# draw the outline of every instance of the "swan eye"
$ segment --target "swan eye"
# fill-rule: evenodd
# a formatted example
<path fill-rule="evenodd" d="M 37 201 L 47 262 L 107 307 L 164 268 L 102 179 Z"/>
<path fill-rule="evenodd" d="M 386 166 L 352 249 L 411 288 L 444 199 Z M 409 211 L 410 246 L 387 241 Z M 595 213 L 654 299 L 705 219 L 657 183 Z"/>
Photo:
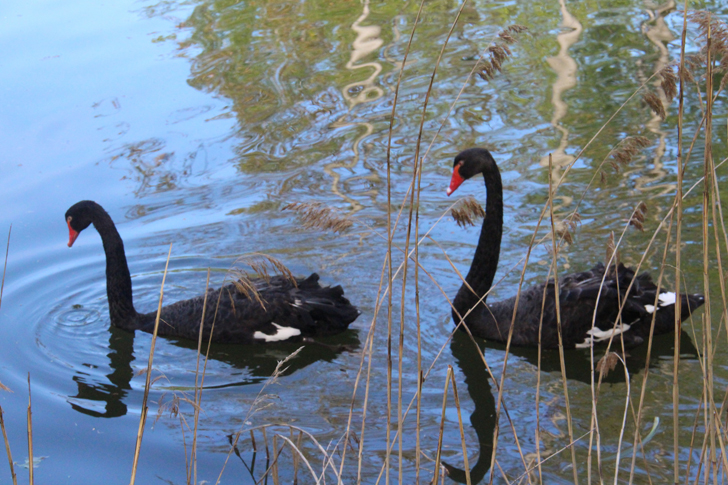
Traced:
<path fill-rule="evenodd" d="M 70 223 L 72 220 L 72 216 L 68 216 L 67 219 L 67 223 L 71 224 Z"/>

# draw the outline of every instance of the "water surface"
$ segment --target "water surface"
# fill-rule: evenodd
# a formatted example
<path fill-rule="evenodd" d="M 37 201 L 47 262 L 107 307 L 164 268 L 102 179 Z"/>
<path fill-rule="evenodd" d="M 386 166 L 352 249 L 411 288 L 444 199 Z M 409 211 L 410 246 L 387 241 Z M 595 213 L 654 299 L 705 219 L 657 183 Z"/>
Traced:
<path fill-rule="evenodd" d="M 166 256 L 173 245 L 164 301 L 171 302 L 202 293 L 208 267 L 215 287 L 238 256 L 261 251 L 281 259 L 295 274 L 319 273 L 326 284 L 341 284 L 362 313 L 349 332 L 327 343 L 349 345 L 345 352 L 306 348 L 272 388 L 268 407 L 245 419 L 276 364 L 299 346 L 215 346 L 208 365 L 199 435 L 198 480 L 216 481 L 229 450 L 228 434 L 268 423 L 290 423 L 312 432 L 323 446 L 335 447 L 346 431 L 355 379 L 372 319 L 386 245 L 375 233 L 387 234 L 386 154 L 392 101 L 418 6 L 412 2 L 189 1 L 104 3 L 47 1 L 5 5 L 0 41 L 6 59 L 0 78 L 5 106 L 0 121 L 3 142 L 0 232 L 13 226 L 0 321 L 1 382 L 15 392 L 0 394 L 15 462 L 26 461 L 27 374 L 32 383 L 34 455 L 46 457 L 36 470 L 37 483 L 126 483 L 131 469 L 151 336 L 110 329 L 105 293 L 104 254 L 96 231 L 85 231 L 70 251 L 66 246 L 65 210 L 80 199 L 97 200 L 112 215 L 125 242 L 138 310 L 155 309 Z M 466 3 L 438 70 L 424 122 L 422 188 L 419 209 L 421 233 L 431 228 L 453 201 L 444 196 L 454 155 L 464 147 L 485 146 L 496 156 L 504 178 L 506 222 L 496 297 L 511 296 L 517 289 L 520 271 L 505 272 L 523 257 L 548 191 L 548 153 L 559 174 L 645 79 L 677 58 L 682 17 L 672 4 L 625 2 L 607 8 L 597 2 L 475 2 Z M 626 106 L 579 160 L 561 188 L 555 212 L 562 217 L 574 210 L 604 157 L 626 135 L 648 136 L 650 143 L 627 167 L 606 169 L 606 181 L 591 188 L 578 208 L 583 222 L 559 262 L 563 269 L 582 270 L 603 259 L 609 232 L 621 234 L 633 208 L 642 200 L 649 206 L 646 233 L 628 229 L 621 259 L 635 265 L 670 206 L 676 186 L 676 104 L 670 105 L 666 122 L 635 100 Z M 423 366 L 437 359 L 424 385 L 421 420 L 424 478 L 432 474 L 447 367 L 453 365 L 461 396 L 471 465 L 480 477 L 489 469 L 495 398 L 472 346 L 460 336 L 448 344 L 452 324 L 446 298 L 427 276 L 420 275 L 420 305 Z M 175 396 L 190 396 L 197 353 L 192 343 L 159 339 L 154 362 L 156 376 L 138 472 L 138 483 L 185 483 L 185 448 L 191 442 L 178 417 L 156 410 Z M 424 98 L 435 62 L 461 3 L 440 0 L 426 3 L 404 72 L 392 138 L 392 201 L 400 208 L 410 182 Z M 672 477 L 672 336 L 655 340 L 643 420 L 645 433 L 659 417 L 658 433 L 644 448 L 653 482 Z M 421 263 L 447 295 L 453 297 L 460 282 L 447 258 L 462 272 L 469 266 L 480 228 L 461 229 L 448 216 L 435 225 L 419 252 Z M 361 481 L 375 483 L 386 451 L 386 320 L 379 319 L 375 328 Z M 527 463 L 535 457 L 537 359 L 535 351 L 517 350 L 510 356 L 504 398 Z M 569 444 L 557 354 L 544 355 L 540 404 L 541 456 L 548 456 Z M 696 327 L 686 326 L 680 368 L 682 464 L 687 460 L 693 418 L 703 389 L 695 347 L 702 338 Z M 701 195 L 697 191 L 686 199 L 682 256 L 687 288 L 701 290 Z M 568 352 L 570 404 L 577 437 L 589 430 L 591 401 L 589 353 Z M 361 221 L 341 235 L 304 228 L 294 213 L 279 210 L 289 202 L 321 202 Z M 477 59 L 507 24 L 528 26 L 501 73 L 489 81 L 469 75 Z M 627 385 L 618 375 L 603 385 L 599 403 L 603 453 L 615 455 Z M 405 402 L 413 397 L 417 377 L 414 291 L 407 290 L 403 375 Z M 503 415 L 497 463 L 510 480 L 524 473 L 509 421 Z M 459 468 L 463 460 L 453 401 L 447 412 L 443 458 Z M 562 452 L 543 465 L 544 482 L 571 481 L 571 455 Z M 413 483 L 415 473 L 414 414 L 405 425 L 404 482 Z M 536 245 L 526 282 L 537 282 L 548 274 L 548 247 Z M 647 349 L 636 349 L 629 360 L 633 399 L 642 380 Z M 234 454 L 224 471 L 224 482 L 253 483 L 247 470 Z M 499 377 L 505 349 L 481 342 L 489 364 Z M 658 272 L 664 241 L 662 235 L 649 253 L 644 268 Z M 703 175 L 699 149 L 686 172 L 687 185 Z M 353 426 L 360 440 L 363 396 L 361 387 L 355 399 Z M 357 480 L 356 452 L 349 448 L 344 483 Z M 685 115 L 690 135 L 699 121 L 700 106 L 692 100 Z M 716 387 L 725 387 L 726 354 L 717 352 Z M 586 477 L 587 440 L 576 444 L 581 476 Z M 457 192 L 483 199 L 483 185 L 471 182 Z M 254 458 L 248 433 L 238 447 L 248 463 Z M 716 154 L 725 149 L 725 126 L 716 124 Z M 649 483 L 644 461 L 638 460 L 635 483 Z M 303 448 L 313 463 L 320 463 L 320 453 L 308 441 Z M 280 475 L 291 479 L 290 454 L 283 454 Z M 403 247 L 407 233 L 400 223 L 394 240 Z M 605 460 L 605 475 L 613 477 L 615 461 Z M 400 286 L 396 285 L 394 314 L 399 316 Z M 725 6 L 708 3 L 705 7 L 724 15 Z M 256 475 L 265 466 L 258 452 Z"/>

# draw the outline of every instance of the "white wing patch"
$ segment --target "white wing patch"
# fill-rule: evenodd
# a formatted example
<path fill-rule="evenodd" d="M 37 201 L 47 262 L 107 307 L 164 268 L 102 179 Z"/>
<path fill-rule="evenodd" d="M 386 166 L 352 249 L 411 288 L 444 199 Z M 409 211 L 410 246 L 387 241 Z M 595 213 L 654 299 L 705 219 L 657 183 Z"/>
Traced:
<path fill-rule="evenodd" d="M 299 329 L 291 327 L 284 327 L 279 325 L 274 322 L 270 322 L 275 326 L 277 330 L 275 334 L 271 335 L 266 334 L 260 331 L 256 331 L 254 334 L 254 339 L 261 339 L 266 341 L 264 342 L 270 342 L 283 341 L 289 338 L 300 335 L 302 333 Z"/>
<path fill-rule="evenodd" d="M 619 324 L 614 329 L 602 330 L 597 327 L 594 327 L 587 332 L 588 337 L 581 344 L 576 344 L 576 348 L 590 348 L 592 344 L 608 340 L 614 336 L 615 337 L 628 331 L 632 325 L 628 324 Z"/>
<path fill-rule="evenodd" d="M 300 307 L 302 306 L 302 301 L 299 299 L 294 299 L 294 303 L 292 303 L 292 306 L 301 308 Z"/>
<path fill-rule="evenodd" d="M 652 314 L 661 307 L 664 307 L 674 305 L 676 302 L 676 296 L 675 292 L 665 292 L 660 294 L 658 298 L 659 306 L 658 308 L 652 305 L 645 305 L 645 309 L 648 313 Z"/>
<path fill-rule="evenodd" d="M 675 292 L 664 292 L 666 293 L 661 293 L 659 296 L 659 306 L 663 307 L 675 304 L 676 302 L 676 296 Z"/>

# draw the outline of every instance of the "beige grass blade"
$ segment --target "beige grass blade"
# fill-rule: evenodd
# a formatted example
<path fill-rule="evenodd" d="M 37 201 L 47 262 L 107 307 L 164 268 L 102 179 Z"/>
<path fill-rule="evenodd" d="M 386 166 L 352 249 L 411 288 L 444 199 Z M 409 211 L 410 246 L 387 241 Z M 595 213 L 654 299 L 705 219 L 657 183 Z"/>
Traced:
<path fill-rule="evenodd" d="M 132 472 L 130 485 L 134 485 L 136 476 L 138 463 L 147 413 L 147 402 L 150 389 L 151 375 L 154 353 L 163 303 L 164 287 L 168 270 L 169 261 L 171 256 L 172 244 L 170 246 L 160 289 L 160 293 L 156 318 L 152 338 L 146 376 L 145 390 L 143 397 L 141 414 L 132 467 Z"/>
<path fill-rule="evenodd" d="M 2 280 L 0 283 L 0 309 L 2 305 L 2 299 L 4 287 L 7 265 L 9 250 L 10 238 L 12 229 L 12 225 L 11 223 L 9 230 L 7 239 L 6 252 L 3 271 Z"/>
<path fill-rule="evenodd" d="M 7 454 L 9 463 L 9 466 L 13 483 L 13 485 L 17 485 L 17 479 L 15 471 L 9 442 L 5 425 L 2 407 L 0 405 L 0 428 L 2 431 Z"/>
<path fill-rule="evenodd" d="M 446 414 L 448 390 L 449 385 L 452 375 L 452 369 L 449 367 L 446 377 L 443 395 L 443 400 L 439 434 L 435 462 L 435 468 L 432 483 L 437 483 L 438 471 L 441 468 L 445 468 L 441 464 L 441 455 L 443 439 Z"/>
<path fill-rule="evenodd" d="M 32 415 L 31 392 L 31 387 L 30 374 L 28 373 L 27 381 L 28 383 L 28 396 L 27 419 L 28 454 L 29 470 L 29 485 L 34 485 L 34 469 L 33 446 Z"/>

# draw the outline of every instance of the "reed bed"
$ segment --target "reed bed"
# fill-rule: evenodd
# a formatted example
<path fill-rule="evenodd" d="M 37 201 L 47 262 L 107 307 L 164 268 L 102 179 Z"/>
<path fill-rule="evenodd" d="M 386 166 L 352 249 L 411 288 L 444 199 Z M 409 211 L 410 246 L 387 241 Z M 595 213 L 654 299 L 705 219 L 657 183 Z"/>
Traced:
<path fill-rule="evenodd" d="M 721 257 L 728 245 L 712 153 L 712 108 L 718 93 L 712 82 L 716 47 L 711 32 L 725 32 L 723 24 L 710 15 L 699 13 L 692 17 L 704 37 L 706 48 L 702 57 L 706 74 L 701 76 L 694 73 L 702 64 L 693 58 L 690 73 L 685 69 L 684 50 L 689 15 L 684 15 L 683 46 L 680 67 L 669 66 L 647 79 L 619 109 L 640 99 L 657 115 L 665 120 L 667 105 L 675 96 L 679 100 L 678 124 L 678 189 L 668 213 L 655 229 L 646 227 L 647 205 L 642 201 L 626 215 L 623 231 L 615 241 L 614 235 L 605 243 L 606 265 L 616 265 L 629 228 L 652 231 L 652 236 L 637 266 L 639 272 L 652 249 L 662 249 L 662 262 L 659 268 L 658 285 L 663 285 L 665 271 L 674 268 L 676 282 L 683 279 L 679 246 L 685 196 L 702 184 L 703 189 L 704 265 L 704 293 L 710 294 L 709 268 L 717 261 L 721 282 L 722 323 L 726 314 Z M 409 264 L 422 271 L 418 256 L 419 245 L 434 242 L 428 234 L 420 238 L 419 217 L 419 196 L 423 158 L 420 154 L 421 127 L 413 159 L 412 180 L 399 212 L 394 214 L 390 191 L 388 198 L 387 258 L 384 262 L 375 316 L 386 304 L 387 356 L 379 356 L 373 351 L 372 336 L 377 326 L 377 316 L 372 319 L 360 366 L 360 378 L 355 382 L 354 396 L 363 380 L 364 396 L 362 404 L 352 398 L 351 417 L 355 414 L 357 405 L 361 405 L 362 424 L 358 439 L 357 483 L 372 481 L 361 476 L 361 462 L 368 457 L 364 447 L 371 360 L 386 357 L 389 374 L 387 395 L 397 398 L 387 403 L 387 422 L 394 435 L 387 434 L 387 450 L 377 482 L 403 481 L 404 424 L 414 409 L 414 435 L 405 440 L 415 447 L 417 482 L 439 483 L 451 470 L 444 466 L 440 457 L 449 387 L 457 394 L 454 374 L 448 370 L 443 393 L 443 411 L 436 455 L 429 465 L 421 464 L 419 413 L 421 386 L 436 362 L 425 365 L 418 354 L 417 362 L 418 384 L 407 399 L 401 385 L 404 334 L 414 332 L 420 338 L 418 303 L 415 299 L 415 315 L 405 316 L 405 291 Z M 559 349 L 569 445 L 548 456 L 541 456 L 537 429 L 535 449 L 536 461 L 527 462 L 522 450 L 523 474 L 510 481 L 498 463 L 498 442 L 505 437 L 497 425 L 494 433 L 492 465 L 487 482 L 544 483 L 541 465 L 563 453 L 570 454 L 572 480 L 603 483 L 611 479 L 605 475 L 605 464 L 613 460 L 613 483 L 634 479 L 638 456 L 657 430 L 657 420 L 646 434 L 641 433 L 650 361 L 647 357 L 639 388 L 639 397 L 634 396 L 624 348 L 616 341 L 611 343 L 600 360 L 591 350 L 592 388 L 591 426 L 587 433 L 577 436 L 571 425 L 572 418 L 563 347 Z M 713 388 L 713 358 L 717 344 L 710 306 L 708 302 L 699 330 L 702 337 L 701 365 L 705 390 L 702 403 L 703 427 L 698 426 L 697 414 L 693 432 L 703 439 L 699 467 L 704 482 L 723 483 L 726 460 L 724 443 L 727 437 L 721 420 L 724 397 L 715 400 Z M 549 274 L 559 278 L 559 252 L 574 241 L 572 235 L 580 220 L 578 207 L 561 222 L 554 212 L 554 203 L 561 185 L 576 162 L 612 120 L 613 116 L 559 177 L 549 171 L 550 189 L 522 266 L 519 290 L 523 284 L 531 247 L 551 240 L 552 267 Z M 695 133 L 688 154 L 683 154 L 683 119 L 686 85 L 705 96 L 704 118 L 700 125 L 704 131 L 704 177 L 686 191 L 682 184 L 685 168 L 699 134 Z M 681 323 L 676 319 L 674 365 L 674 483 L 700 482 L 701 474 L 690 470 L 694 463 L 680 463 L 681 448 L 689 445 L 679 441 L 679 376 Z M 607 182 L 606 165 L 617 172 L 629 165 L 637 154 L 651 144 L 642 136 L 629 136 L 620 141 L 597 168 L 592 179 Z M 602 379 L 607 374 L 622 366 L 627 386 L 622 410 L 601 410 L 598 405 Z M 497 39 L 481 58 L 486 66 L 473 68 L 483 79 L 492 80 L 512 51 L 502 48 Z M 510 349 L 510 338 L 497 380 L 481 351 L 477 349 L 498 393 L 496 413 L 505 411 L 507 360 Z M 464 198 L 448 210 L 459 225 L 472 225 L 482 214 L 480 205 Z M 616 436 L 604 435 L 599 425 L 599 413 L 621 412 L 622 424 Z M 456 396 L 455 403 L 462 440 L 465 483 L 470 483 L 468 458 L 475 450 L 467 450 L 459 401 Z M 398 326 L 392 310 L 393 289 L 397 278 L 401 278 L 402 296 Z M 407 238 L 403 248 L 397 247 L 392 235 L 400 220 L 406 227 Z M 341 450 L 335 479 L 340 483 L 346 467 L 345 445 Z M 586 466 L 580 461 L 575 444 L 589 439 Z M 514 42 L 513 34 L 522 34 L 523 28 L 516 26 L 504 30 L 497 38 Z M 604 456 L 603 444 L 616 438 L 617 456 Z M 510 418 L 506 417 L 512 440 L 520 451 L 519 437 Z M 395 90 L 391 122 L 396 118 L 397 90 Z M 395 365 L 401 380 L 395 383 L 391 376 Z M 394 262 L 401 253 L 407 255 L 396 268 Z M 691 456 L 697 441 L 693 438 L 687 455 Z M 352 431 L 350 427 L 340 442 L 347 442 Z M 547 236 L 542 236 L 541 223 L 548 225 Z M 417 296 L 419 278 L 415 276 L 413 285 Z M 582 200 L 589 195 L 591 184 L 583 191 Z M 675 255 L 674 266 L 667 258 L 672 251 Z M 659 80 L 658 91 L 652 90 L 652 83 Z M 410 249 L 410 233 L 417 243 Z M 432 82 L 425 96 L 424 113 Z M 625 449 L 625 441 L 632 441 L 632 448 Z M 326 454 L 325 463 L 333 459 L 333 454 Z M 538 416 L 538 385 L 535 410 Z M 416 326 L 408 328 L 404 322 L 412 322 Z M 390 473 L 396 467 L 396 480 Z M 709 250 L 712 233 L 713 251 Z M 431 80 L 435 79 L 437 62 Z M 327 473 L 323 468 L 319 479 Z M 388 174 L 392 166 L 388 159 Z M 650 338 L 647 354 L 651 352 Z"/>
<path fill-rule="evenodd" d="M 421 401 L 423 386 L 455 333 L 469 330 L 460 322 L 444 340 L 433 362 L 422 359 L 419 286 L 427 278 L 449 303 L 453 288 L 442 289 L 420 261 L 419 246 L 439 243 L 420 226 L 420 199 L 423 164 L 440 132 L 424 147 L 426 110 L 450 36 L 459 21 L 460 8 L 435 64 L 424 99 L 416 144 L 412 149 L 410 185 L 396 212 L 391 189 L 391 135 L 397 115 L 399 88 L 407 69 L 401 68 L 393 98 L 387 159 L 387 234 L 379 234 L 386 242 L 386 257 L 381 266 L 379 289 L 353 388 L 347 425 L 336 442 L 323 444 L 310 431 L 290 424 L 248 425 L 268 403 L 267 387 L 279 381 L 288 363 L 300 349 L 281 362 L 248 409 L 242 427 L 229 435 L 229 448 L 215 482 L 219 484 L 232 455 L 240 459 L 254 483 L 444 483 L 457 469 L 443 462 L 442 451 L 449 405 L 455 408 L 460 439 L 464 483 L 474 484 L 469 457 L 485 452 L 469 445 L 455 371 L 449 366 L 442 387 L 442 406 L 436 451 L 430 456 L 422 450 Z M 662 252 L 656 285 L 662 286 L 666 272 L 674 272 L 675 292 L 683 289 L 682 252 L 683 201 L 690 192 L 702 189 L 703 292 L 706 296 L 705 309 L 693 331 L 701 347 L 699 355 L 703 392 L 693 420 L 691 441 L 681 440 L 680 428 L 687 426 L 680 414 L 680 322 L 677 316 L 672 369 L 673 427 L 672 483 L 725 483 L 728 466 L 725 406 L 728 391 L 715 388 L 715 355 L 728 336 L 728 299 L 722 262 L 728 248 L 717 171 L 726 160 L 716 164 L 713 156 L 715 104 L 724 87 L 728 65 L 728 26 L 718 18 L 702 11 L 689 16 L 686 1 L 684 8 L 680 62 L 652 74 L 619 108 L 567 167 L 558 173 L 548 164 L 549 189 L 525 255 L 514 270 L 520 272 L 517 299 L 525 280 L 534 246 L 548 244 L 551 261 L 548 275 L 559 281 L 561 254 L 572 241 L 580 219 L 578 207 L 594 187 L 590 182 L 572 212 L 560 217 L 554 207 L 561 188 L 576 163 L 628 103 L 644 102 L 657 116 L 666 119 L 671 100 L 677 97 L 677 189 L 668 212 L 654 229 L 645 219 L 649 209 L 643 202 L 625 213 L 623 231 L 605 242 L 606 266 L 616 266 L 630 228 L 653 232 L 636 268 L 639 273 L 652 251 Z M 495 395 L 496 426 L 493 435 L 489 472 L 481 479 L 490 483 L 549 483 L 543 465 L 554 459 L 569 460 L 571 469 L 563 473 L 575 483 L 634 483 L 639 454 L 649 481 L 652 470 L 643 449 L 656 433 L 657 423 L 644 433 L 647 382 L 650 377 L 651 338 L 640 379 L 630 375 L 626 363 L 627 353 L 619 339 L 609 343 L 601 360 L 591 347 L 590 409 L 571 409 L 564 345 L 559 348 L 561 385 L 568 436 L 566 445 L 547 455 L 540 435 L 541 347 L 538 351 L 538 380 L 533 394 L 536 428 L 531 436 L 519 436 L 518 427 L 509 416 L 508 359 L 511 352 L 512 331 L 504 348 L 501 367 L 491 366 L 482 350 L 482 343 L 469 335 L 475 353 Z M 202 397 L 210 343 L 199 337 L 193 397 L 176 396 L 166 410 L 180 418 L 181 432 L 193 434 L 188 450 L 185 438 L 186 483 L 199 483 L 197 457 L 199 424 L 204 406 Z M 488 81 L 494 79 L 514 54 L 519 37 L 528 35 L 524 26 L 514 25 L 505 27 L 482 54 L 470 73 Z M 307 228 L 340 232 L 362 221 L 322 206 L 293 203 L 285 208 L 301 215 Z M 594 171 L 592 182 L 608 183 L 607 166 L 618 172 L 651 143 L 646 137 L 628 136 L 619 141 Z M 625 377 L 624 408 L 606 409 L 598 405 L 604 375 L 621 369 Z M 372 361 L 386 359 L 387 385 L 386 417 L 371 414 Z M 156 325 L 146 371 L 146 381 L 130 483 L 135 481 L 151 389 Z M 435 224 L 449 213 L 459 225 L 471 225 L 484 215 L 479 202 L 466 198 L 455 202 Z M 417 339 L 416 386 L 413 390 L 404 388 L 404 338 Z M 703 177 L 688 189 L 684 187 L 685 170 L 700 139 L 703 143 Z M 698 97 L 702 115 L 698 133 L 686 134 L 684 115 L 689 93 Z M 517 450 L 522 470 L 504 470 L 499 460 L 504 440 Z M 696 26 L 705 45 L 699 55 L 686 55 L 686 36 L 690 23 Z M 266 263 L 275 271 L 290 274 L 279 262 L 258 254 L 253 270 L 267 277 Z M 386 421 L 386 443 L 372 444 L 367 431 L 372 421 Z M 620 413 L 622 425 L 616 432 L 600 427 L 602 413 Z M 378 477 L 362 475 L 363 463 L 372 460 L 382 463 Z M 28 399 L 28 442 L 30 461 L 30 483 L 33 483 L 31 407 Z M 572 423 L 576 412 L 588 415 L 590 429 L 576 431 Z M 404 56 L 404 67 L 415 37 L 424 0 L 419 8 Z M 14 484 L 16 478 L 1 409 L 0 420 Z M 374 347 L 375 332 L 387 332 L 387 350 Z M 403 226 L 406 236 L 403 247 L 394 242 L 397 226 Z M 408 290 L 414 290 L 414 314 L 407 314 Z M 405 475 L 406 462 L 413 453 L 415 476 Z M 255 288 L 249 279 L 236 277 L 253 296 Z M 181 409 L 182 402 L 191 407 L 191 425 Z M 257 453 L 264 453 L 264 467 L 256 469 Z M 252 450 L 251 465 L 244 459 L 242 450 Z M 607 454 L 605 443 L 616 445 L 616 454 Z M 163 307 L 164 277 L 157 307 Z M 396 289 L 400 310 L 399 316 L 394 313 Z M 205 302 L 205 311 L 214 311 L 215 302 Z M 718 289 L 710 277 L 717 271 Z M 444 125 L 453 108 L 440 122 Z"/>

